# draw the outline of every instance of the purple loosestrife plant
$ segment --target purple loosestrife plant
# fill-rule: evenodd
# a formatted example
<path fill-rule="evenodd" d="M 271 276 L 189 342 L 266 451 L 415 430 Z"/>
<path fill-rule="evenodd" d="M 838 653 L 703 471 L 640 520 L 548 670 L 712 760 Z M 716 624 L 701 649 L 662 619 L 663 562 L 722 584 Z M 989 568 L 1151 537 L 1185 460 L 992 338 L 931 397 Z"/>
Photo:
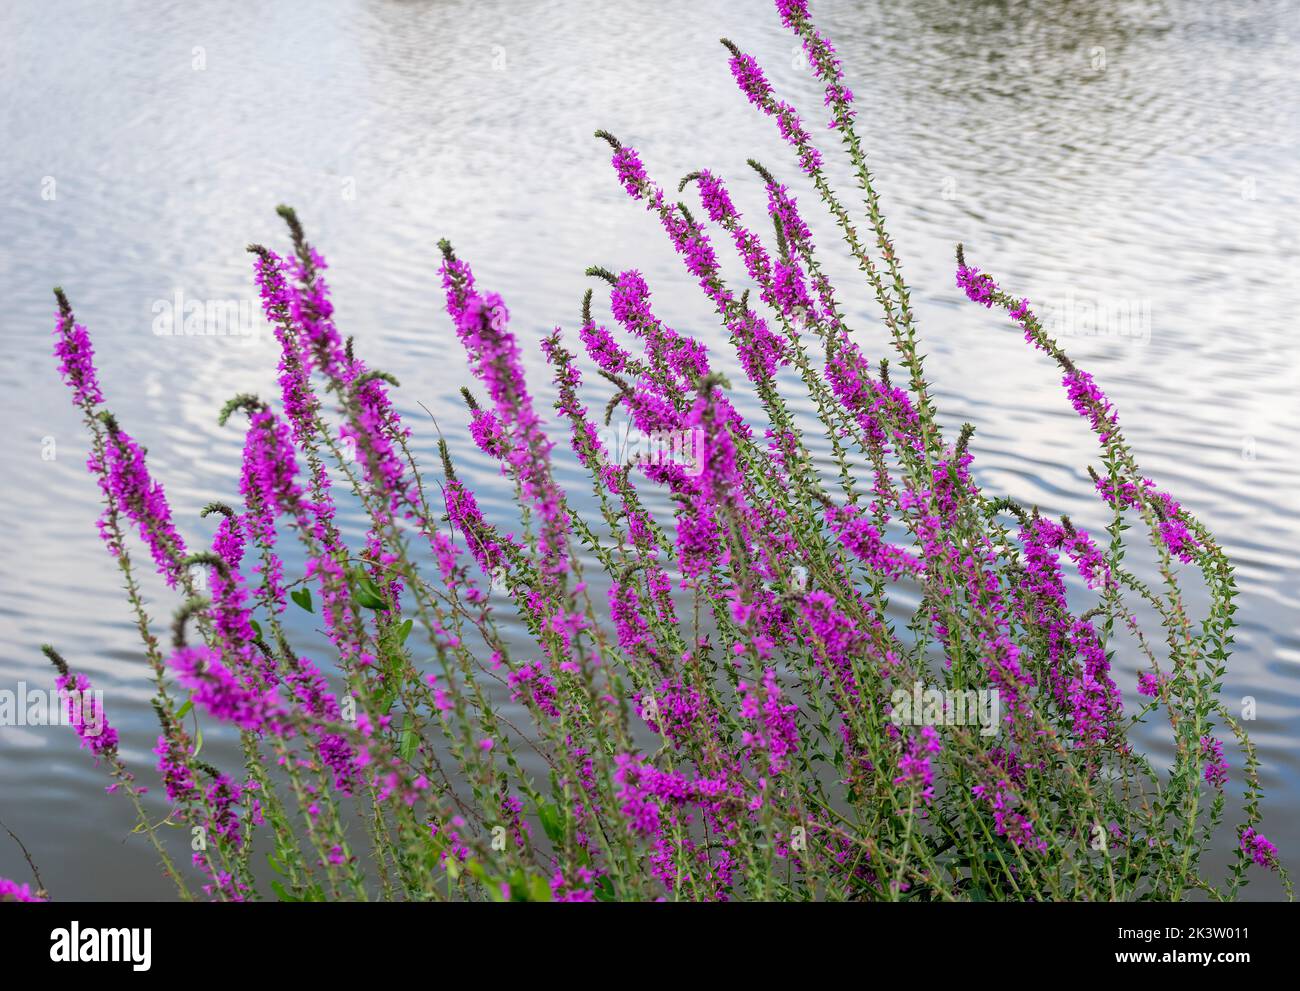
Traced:
<path fill-rule="evenodd" d="M 288 251 L 251 246 L 254 279 L 280 350 L 276 404 L 241 393 L 220 415 L 247 414 L 237 507 L 220 504 L 211 548 L 193 555 L 142 450 L 107 410 L 89 335 L 59 290 L 54 357 L 91 436 L 90 466 L 105 500 L 99 528 L 122 573 L 155 686 L 161 733 L 152 751 L 170 817 L 207 837 L 193 852 L 160 831 L 97 701 L 71 724 L 133 803 L 167 873 L 183 898 L 560 900 L 988 900 L 1232 898 L 1262 867 L 1292 892 L 1280 852 L 1262 833 L 1257 753 L 1220 696 L 1236 611 L 1232 567 L 1205 524 L 1143 473 L 1100 384 L 1049 339 L 1030 306 L 958 254 L 956 286 L 982 308 L 1003 310 L 1033 348 L 1057 364 L 1066 399 L 1099 442 L 1092 486 L 1112 521 L 1104 536 L 982 488 L 969 425 L 947 437 L 936 416 L 909 293 L 855 125 L 858 105 L 840 59 L 802 0 L 776 2 L 822 87 L 828 126 L 816 139 L 753 56 L 725 40 L 735 84 L 789 144 L 792 170 L 829 212 L 882 315 L 892 355 L 872 356 L 850 286 L 836 284 L 792 189 L 753 159 L 763 198 L 746 220 L 740 188 L 705 167 L 687 174 L 703 212 L 670 197 L 637 151 L 603 130 L 616 185 L 650 214 L 719 321 L 717 341 L 667 326 L 640 271 L 593 266 L 585 273 L 610 293 L 607 320 L 586 291 L 575 332 L 558 327 L 540 343 L 557 397 L 553 423 L 534 397 L 507 304 L 443 241 L 439 274 L 448 318 L 468 362 L 466 431 L 513 491 L 518 515 L 486 513 L 440 437 L 438 477 L 424 475 L 395 377 L 365 365 L 337 325 L 323 257 L 287 207 Z M 170 648 L 162 646 L 134 577 L 132 531 L 179 597 Z M 245 756 L 238 773 L 211 766 L 197 754 L 201 724 L 230 726 Z M 821 141 L 839 143 L 863 199 L 860 219 L 830 183 Z M 1167 724 L 1174 759 L 1163 767 L 1135 747 L 1136 721 Z M 592 485 L 586 513 L 561 483 L 559 431 Z M 294 644 L 295 609 L 318 617 L 330 656 L 305 657 Z M 662 458 L 629 453 L 602 428 L 673 439 Z M 728 347 L 758 403 L 749 406 L 716 367 Z M 47 647 L 62 690 L 83 697 L 90 684 Z M 1235 855 L 1226 878 L 1211 877 L 1202 860 L 1215 842 Z M 817 416 L 797 416 L 782 389 L 797 377 Z M 349 504 L 365 514 L 365 534 L 348 536 L 338 521 Z M 1200 580 L 1211 604 L 1195 617 L 1184 588 Z M 1144 535 L 1155 578 L 1126 553 Z M 815 435 L 831 447 L 832 479 L 808 444 Z M 729 273 L 714 245 L 733 244 L 742 268 Z M 207 568 L 211 598 L 199 597 L 192 569 Z M 30 898 L 28 889 L 0 880 L 0 898 Z"/>

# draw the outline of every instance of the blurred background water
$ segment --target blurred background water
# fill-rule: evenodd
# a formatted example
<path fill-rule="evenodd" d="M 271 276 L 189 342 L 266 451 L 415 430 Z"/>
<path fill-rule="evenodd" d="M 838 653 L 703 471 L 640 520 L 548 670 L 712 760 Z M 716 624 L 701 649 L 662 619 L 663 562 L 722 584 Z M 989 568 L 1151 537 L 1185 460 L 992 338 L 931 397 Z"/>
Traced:
<path fill-rule="evenodd" d="M 651 218 L 622 194 L 591 131 L 604 126 L 639 148 L 652 174 L 666 185 L 702 166 L 728 178 L 742 212 L 759 217 L 764 199 L 744 160 L 755 155 L 788 180 L 813 214 L 815 202 L 774 129 L 732 86 L 719 35 L 758 55 L 775 86 L 822 131 L 821 93 L 768 3 L 664 0 L 603 4 L 422 0 L 186 4 L 11 0 L 0 8 L 0 330 L 1 334 L 0 689 L 49 688 L 53 674 L 36 647 L 51 640 L 104 691 L 128 759 L 148 778 L 155 727 L 146 679 L 115 568 L 95 536 L 96 487 L 84 469 L 86 442 L 50 355 L 54 284 L 62 284 L 93 335 L 108 404 L 145 447 L 192 544 L 208 537 L 197 510 L 212 498 L 237 499 L 238 432 L 214 423 L 221 402 L 239 390 L 274 394 L 275 342 L 259 319 L 234 336 L 156 336 L 155 314 L 174 299 L 255 304 L 245 243 L 285 243 L 273 206 L 292 202 L 329 260 L 340 325 L 370 363 L 401 378 L 398 400 L 428 461 L 437 435 L 418 404 L 429 407 L 489 513 L 506 513 L 510 495 L 470 443 L 457 390 L 468 378 L 436 284 L 436 240 L 445 235 L 510 306 L 544 410 L 550 395 L 536 341 L 558 323 L 574 331 L 588 264 L 644 270 L 663 316 L 723 349 L 715 321 Z M 1300 348 L 1292 324 L 1300 299 L 1294 267 L 1300 218 L 1296 157 L 1300 22 L 1294 1 L 1097 0 L 1093 3 L 822 0 L 813 12 L 843 55 L 885 210 L 914 292 L 929 367 L 947 423 L 974 422 L 977 477 L 988 488 L 1095 525 L 1102 520 L 1085 475 L 1096 448 L 1046 365 L 1005 321 L 960 300 L 952 281 L 952 243 L 964 239 L 972 260 L 1036 302 L 1073 356 L 1107 389 L 1147 470 L 1212 527 L 1238 564 L 1241 627 L 1225 695 L 1255 698 L 1268 833 L 1293 867 L 1300 844 L 1300 563 Z M 103 796 L 104 779 L 65 728 L 0 726 L 0 819 L 24 840 L 56 897 L 97 899 L 170 897 L 123 799 Z M 887 353 L 869 293 L 855 280 L 849 304 L 869 354 Z M 0 834 L 0 875 L 30 880 L 19 847 Z M 165 619 L 176 603 L 150 582 L 151 612 Z M 1132 658 L 1117 658 L 1118 681 L 1132 699 Z M 1267 878 L 1247 889 L 1254 898 L 1279 894 Z"/>

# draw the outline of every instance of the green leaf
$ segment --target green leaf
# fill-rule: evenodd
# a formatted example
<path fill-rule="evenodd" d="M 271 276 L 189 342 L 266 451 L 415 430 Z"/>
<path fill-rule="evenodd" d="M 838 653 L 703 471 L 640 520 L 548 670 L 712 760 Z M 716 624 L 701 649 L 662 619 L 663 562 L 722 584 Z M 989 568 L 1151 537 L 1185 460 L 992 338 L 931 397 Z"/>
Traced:
<path fill-rule="evenodd" d="M 259 639 L 264 639 L 264 635 L 260 624 L 255 620 L 250 619 L 249 624 Z"/>
<path fill-rule="evenodd" d="M 404 645 L 413 628 L 413 619 L 407 618 L 398 629 L 398 633 L 399 643 Z"/>
<path fill-rule="evenodd" d="M 404 724 L 400 740 L 399 751 L 401 758 L 408 762 L 412 760 L 420 745 L 420 738 L 415 731 L 413 719 L 408 715 Z"/>
<path fill-rule="evenodd" d="M 271 868 L 278 874 L 282 876 L 288 876 L 287 872 L 279 860 L 272 853 L 267 852 L 267 860 Z"/>
<path fill-rule="evenodd" d="M 273 879 L 270 885 L 280 901 L 285 902 L 299 902 L 303 900 L 296 896 L 289 894 L 281 882 Z"/>
<path fill-rule="evenodd" d="M 179 720 L 183 719 L 193 708 L 193 698 L 190 698 L 183 704 L 177 712 L 176 717 Z"/>
<path fill-rule="evenodd" d="M 547 836 L 553 843 L 558 844 L 562 843 L 564 838 L 563 821 L 560 811 L 557 807 L 544 801 L 538 801 L 538 813 L 541 824 Z"/>
<path fill-rule="evenodd" d="M 530 901 L 539 902 L 549 902 L 551 899 L 551 894 L 550 885 L 544 877 L 538 875 L 534 875 L 528 879 L 528 895 Z"/>
<path fill-rule="evenodd" d="M 388 603 L 370 578 L 364 575 L 358 577 L 355 597 L 358 604 L 365 608 L 376 610 L 388 608 Z"/>
<path fill-rule="evenodd" d="M 290 591 L 290 598 L 301 608 L 310 613 L 314 612 L 311 593 L 310 589 L 306 587 Z"/>
<path fill-rule="evenodd" d="M 513 902 L 527 902 L 530 898 L 531 884 L 521 868 L 514 868 L 506 880 L 509 890 L 509 900 Z M 503 895 L 501 900 L 505 900 Z"/>
<path fill-rule="evenodd" d="M 425 861 L 428 870 L 432 871 L 441 865 L 441 856 L 447 846 L 445 839 L 441 836 L 433 836 L 426 842 L 425 853 Z"/>

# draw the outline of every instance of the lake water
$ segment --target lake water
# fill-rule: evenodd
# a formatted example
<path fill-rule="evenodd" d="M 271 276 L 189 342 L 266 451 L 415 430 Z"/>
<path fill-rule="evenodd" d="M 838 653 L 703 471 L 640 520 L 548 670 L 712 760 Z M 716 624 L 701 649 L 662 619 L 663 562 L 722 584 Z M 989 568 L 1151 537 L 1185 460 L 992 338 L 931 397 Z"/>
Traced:
<path fill-rule="evenodd" d="M 820 92 L 767 2 L 621 2 L 616 5 L 430 0 L 168 4 L 11 0 L 0 9 L 0 330 L 3 334 L 0 520 L 0 688 L 49 687 L 53 673 L 36 648 L 51 640 L 104 691 L 128 759 L 147 777 L 155 728 L 144 670 L 113 565 L 95 536 L 96 488 L 84 469 L 85 440 L 50 356 L 54 285 L 63 284 L 94 338 L 108 404 L 145 446 L 192 543 L 209 534 L 196 513 L 211 498 L 235 499 L 240 437 L 214 423 L 221 402 L 240 390 L 272 394 L 276 345 L 260 321 L 254 336 L 164 337 L 152 332 L 156 306 L 176 299 L 254 303 L 245 243 L 285 243 L 273 206 L 292 202 L 330 262 L 340 325 L 371 363 L 400 377 L 399 401 L 427 458 L 437 436 L 418 404 L 431 409 L 490 513 L 510 506 L 493 469 L 470 445 L 457 392 L 468 374 L 440 300 L 436 240 L 448 236 L 485 285 L 505 295 L 543 398 L 544 365 L 533 344 L 558 323 L 574 331 L 588 264 L 644 270 L 665 316 L 721 346 L 714 321 L 651 218 L 623 196 L 591 131 L 604 126 L 636 146 L 661 183 L 706 166 L 731 180 L 742 212 L 758 215 L 763 197 L 744 160 L 755 155 L 788 180 L 798 175 L 775 130 L 732 86 L 719 35 L 757 54 L 780 92 L 820 123 Z M 1147 471 L 1211 526 L 1238 564 L 1241 626 L 1225 695 L 1255 697 L 1268 833 L 1293 867 L 1300 844 L 1300 379 L 1297 162 L 1300 13 L 1295 2 L 826 2 L 814 14 L 843 54 L 885 210 L 914 292 L 930 370 L 947 423 L 974 422 L 977 477 L 988 488 L 1095 525 L 1101 519 L 1084 471 L 1096 448 L 1045 364 L 1004 320 L 964 302 L 952 281 L 952 243 L 1053 315 L 1064 345 L 1109 393 Z M 57 898 L 169 897 L 128 811 L 67 730 L 0 726 L 0 819 L 24 840 Z M 868 352 L 886 353 L 866 290 L 852 282 Z M 20 850 L 0 831 L 0 875 L 30 880 Z M 150 584 L 153 614 L 166 618 L 175 603 Z M 1133 662 L 1120 659 L 1120 686 L 1132 694 Z M 1278 887 L 1262 878 L 1248 894 L 1276 898 Z M 809 214 L 816 200 L 795 180 Z"/>

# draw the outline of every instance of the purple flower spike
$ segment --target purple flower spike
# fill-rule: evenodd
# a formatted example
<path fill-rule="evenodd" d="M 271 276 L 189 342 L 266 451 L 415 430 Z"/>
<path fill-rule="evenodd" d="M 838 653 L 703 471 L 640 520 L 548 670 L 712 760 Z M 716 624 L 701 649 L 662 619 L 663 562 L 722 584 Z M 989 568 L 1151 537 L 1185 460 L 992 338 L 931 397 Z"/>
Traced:
<path fill-rule="evenodd" d="M 119 742 L 117 731 L 109 725 L 102 708 L 102 704 L 85 675 L 68 673 L 59 675 L 55 682 L 66 707 L 69 720 L 81 742 L 82 747 L 91 751 L 97 758 L 115 753 Z"/>
<path fill-rule="evenodd" d="M 978 268 L 959 264 L 956 275 L 956 282 L 959 288 L 963 289 L 969 299 L 990 309 L 993 304 L 993 296 L 998 288 L 992 277 L 981 273 Z"/>
<path fill-rule="evenodd" d="M 182 684 L 191 689 L 194 701 L 216 718 L 252 732 L 282 732 L 286 730 L 285 715 L 274 690 L 261 690 L 248 687 L 225 666 L 217 652 L 205 647 L 185 647 L 177 650 L 170 659 L 171 666 L 175 669 Z"/>
<path fill-rule="evenodd" d="M 1229 774 L 1229 766 L 1224 758 L 1223 745 L 1219 740 L 1209 736 L 1202 736 L 1200 742 L 1202 757 L 1206 758 L 1206 764 L 1203 770 L 1203 776 L 1205 781 L 1217 789 L 1222 789 L 1228 780 Z"/>
<path fill-rule="evenodd" d="M 1240 840 L 1240 848 L 1249 854 L 1251 858 L 1257 865 L 1278 871 L 1278 848 L 1261 834 L 1249 827 L 1243 831 Z"/>
<path fill-rule="evenodd" d="M 58 369 L 68 387 L 72 389 L 75 404 L 86 410 L 103 403 L 104 399 L 98 383 L 94 359 L 94 351 L 86 327 L 76 323 L 70 310 L 65 312 L 62 307 L 56 317 L 55 338 L 55 353 L 59 360 Z M 66 301 L 60 296 L 61 304 Z"/>
<path fill-rule="evenodd" d="M 32 892 L 29 884 L 19 884 L 9 879 L 0 877 L 0 903 L 9 902 L 20 902 L 29 903 L 42 902 L 46 900 L 39 895 Z"/>
<path fill-rule="evenodd" d="M 172 523 L 171 511 L 162 485 L 153 479 L 148 470 L 144 450 L 110 418 L 104 445 L 104 456 L 102 462 L 92 454 L 87 463 L 90 470 L 99 477 L 100 487 L 111 504 L 117 506 L 137 527 L 139 535 L 148 547 L 161 575 L 170 587 L 176 588 L 182 576 L 182 561 L 186 555 L 186 544 Z M 122 550 L 113 543 L 109 526 L 112 510 L 107 507 L 98 524 L 111 553 L 116 557 Z"/>

